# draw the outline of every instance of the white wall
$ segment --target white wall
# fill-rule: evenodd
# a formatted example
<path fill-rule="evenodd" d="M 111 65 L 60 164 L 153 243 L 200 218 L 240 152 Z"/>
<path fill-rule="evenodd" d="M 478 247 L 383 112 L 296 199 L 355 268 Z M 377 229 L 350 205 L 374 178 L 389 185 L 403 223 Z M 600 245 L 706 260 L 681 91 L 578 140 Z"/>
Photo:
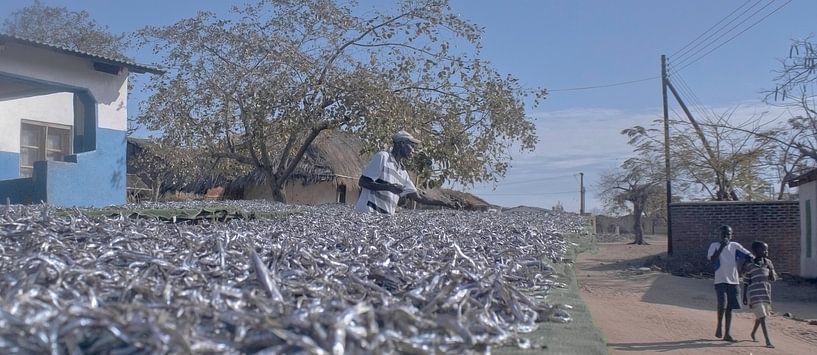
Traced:
<path fill-rule="evenodd" d="M 806 277 L 813 278 L 817 277 L 817 182 L 811 182 L 798 186 L 798 191 L 800 204 L 801 218 L 801 251 L 800 262 L 801 276 Z M 806 231 L 807 225 L 805 211 L 805 204 L 808 199 L 811 203 L 811 225 L 812 229 L 811 234 L 812 238 L 811 253 L 811 258 L 807 258 Z"/>
<path fill-rule="evenodd" d="M 7 42 L 4 49 L 0 50 L 0 74 L 29 78 L 50 83 L 56 83 L 76 88 L 86 88 L 90 91 L 97 103 L 98 127 L 123 131 L 127 129 L 127 81 L 128 71 L 125 67 L 120 73 L 116 75 L 95 71 L 91 60 L 67 54 L 58 53 L 47 49 L 25 46 L 12 42 Z"/>
<path fill-rule="evenodd" d="M 0 151 L 19 153 L 20 147 L 21 120 L 27 120 L 58 124 L 68 126 L 73 126 L 74 122 L 73 99 L 73 93 L 62 92 L 36 96 L 0 101 Z"/>

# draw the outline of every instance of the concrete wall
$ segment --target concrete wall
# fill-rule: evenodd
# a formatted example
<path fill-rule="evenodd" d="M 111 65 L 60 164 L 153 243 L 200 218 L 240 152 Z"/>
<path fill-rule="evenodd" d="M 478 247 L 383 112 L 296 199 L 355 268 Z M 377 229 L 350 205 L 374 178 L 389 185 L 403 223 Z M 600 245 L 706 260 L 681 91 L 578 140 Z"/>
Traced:
<path fill-rule="evenodd" d="M 709 245 L 719 239 L 718 228 L 724 224 L 732 226 L 734 233 L 734 239 L 749 250 L 753 241 L 762 240 L 769 244 L 769 254 L 778 271 L 800 275 L 800 219 L 798 201 L 744 202 L 729 202 L 675 203 L 670 205 L 672 217 L 672 233 L 673 253 L 670 263 L 673 268 L 689 272 L 712 272 L 712 267 L 706 256 Z"/>
<path fill-rule="evenodd" d="M 72 102 L 70 106 L 65 105 L 63 97 L 75 95 L 89 107 L 81 109 L 82 129 L 74 129 L 76 140 L 78 131 L 93 130 L 82 134 L 86 138 L 75 142 L 74 148 L 78 155 L 66 157 L 65 162 L 42 162 L 35 165 L 35 175 L 29 183 L 21 183 L 14 180 L 0 180 L 0 200 L 11 199 L 17 203 L 44 201 L 57 206 L 101 206 L 126 203 L 126 176 L 125 141 L 127 125 L 127 83 L 128 71 L 124 67 L 118 75 L 95 71 L 91 60 L 40 48 L 24 46 L 10 41 L 0 53 L 0 81 L 4 77 L 29 82 L 40 87 L 51 88 L 62 93 L 4 100 L 4 106 L 16 108 L 0 117 L 0 127 L 4 132 L 0 137 L 0 179 L 12 179 L 19 176 L 19 120 L 26 119 L 49 122 L 60 120 L 74 126 L 77 109 Z M 19 192 L 20 186 L 31 186 L 32 190 L 24 193 Z M 42 101 L 42 107 L 25 103 L 33 101 Z M 44 120 L 26 117 L 49 117 Z M 30 201 L 20 196 L 31 196 Z"/>
<path fill-rule="evenodd" d="M 801 221 L 801 245 L 800 262 L 801 276 L 812 278 L 817 278 L 817 182 L 811 182 L 798 186 L 799 202 Z"/>

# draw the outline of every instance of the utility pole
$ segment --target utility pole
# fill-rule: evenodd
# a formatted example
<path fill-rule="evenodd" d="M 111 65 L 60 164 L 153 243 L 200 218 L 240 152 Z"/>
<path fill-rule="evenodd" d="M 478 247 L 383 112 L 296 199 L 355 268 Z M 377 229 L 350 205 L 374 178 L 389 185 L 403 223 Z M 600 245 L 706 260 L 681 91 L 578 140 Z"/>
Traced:
<path fill-rule="evenodd" d="M 585 193 L 584 186 L 584 173 L 580 172 L 579 173 L 579 195 L 581 203 L 579 209 L 579 213 L 580 215 L 584 215 L 584 191 Z"/>
<path fill-rule="evenodd" d="M 583 182 L 583 172 L 579 172 L 580 178 L 580 215 L 584 215 L 585 213 L 585 190 Z"/>
<path fill-rule="evenodd" d="M 672 256 L 673 252 L 671 214 L 670 205 L 672 200 L 671 179 L 671 168 L 669 150 L 669 130 L 668 99 L 667 90 L 669 83 L 666 64 L 666 55 L 661 55 L 662 96 L 663 100 L 664 135 L 665 140 L 664 144 L 665 162 L 666 188 L 666 210 L 667 232 L 667 254 Z"/>

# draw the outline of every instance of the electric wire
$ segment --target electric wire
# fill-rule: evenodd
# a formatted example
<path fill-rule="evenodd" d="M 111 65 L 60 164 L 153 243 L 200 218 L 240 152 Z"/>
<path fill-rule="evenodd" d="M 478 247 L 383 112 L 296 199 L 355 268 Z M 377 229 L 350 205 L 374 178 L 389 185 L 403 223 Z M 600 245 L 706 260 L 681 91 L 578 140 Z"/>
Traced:
<path fill-rule="evenodd" d="M 512 181 L 505 183 L 501 183 L 497 186 L 504 186 L 529 183 L 536 182 L 551 180 L 559 179 L 573 176 L 576 174 L 568 174 L 570 175 L 549 176 L 526 180 L 518 181 Z"/>
<path fill-rule="evenodd" d="M 683 100 L 687 105 L 688 109 L 690 107 L 702 117 L 709 117 L 704 110 L 702 110 L 700 106 L 696 100 L 694 100 L 692 94 L 690 94 L 688 87 L 680 80 L 674 80 L 676 90 Z"/>
<path fill-rule="evenodd" d="M 703 32 L 697 37 L 689 42 L 683 47 L 671 54 L 670 57 L 674 57 L 682 51 L 691 45 L 722 22 L 731 16 L 741 8 L 745 6 L 753 0 L 747 0 L 744 4 L 740 6 L 724 17 L 716 23 L 709 28 Z"/>
<path fill-rule="evenodd" d="M 710 117 L 710 112 L 706 105 L 704 105 L 692 89 L 686 82 L 683 77 L 676 73 L 673 78 L 678 80 L 673 81 L 679 84 L 679 91 L 681 87 L 685 93 L 681 96 L 687 97 L 687 102 L 691 103 L 696 111 L 700 114 L 702 118 L 706 118 L 710 120 L 714 120 L 717 115 L 714 111 L 711 111 L 712 115 Z"/>
<path fill-rule="evenodd" d="M 699 105 L 700 105 L 706 117 L 707 117 L 714 121 L 718 116 L 714 109 L 709 106 L 703 104 L 702 101 L 698 97 L 695 92 L 691 87 L 691 86 L 686 83 L 682 76 L 677 73 L 675 77 L 679 79 L 683 86 L 685 86 L 691 94 L 694 101 Z M 710 112 L 713 116 L 708 116 Z"/>
<path fill-rule="evenodd" d="M 702 59 L 714 51 L 718 49 L 724 45 L 730 42 L 740 35 L 744 33 L 758 24 L 770 16 L 789 4 L 793 0 L 789 0 L 784 3 L 768 14 L 764 16 L 757 21 L 753 23 L 748 27 L 737 33 L 731 37 L 692 61 L 685 64 L 674 72 L 679 72 L 684 69 L 694 64 Z"/>
<path fill-rule="evenodd" d="M 690 47 L 686 50 L 679 53 L 677 58 L 679 62 L 685 57 L 687 57 L 692 50 L 699 49 L 692 54 L 693 55 L 701 50 L 700 46 L 705 43 L 710 43 L 702 48 L 705 48 L 722 37 L 726 33 L 730 32 L 742 23 L 756 14 L 756 12 L 745 19 L 740 23 L 731 27 L 728 31 L 724 32 L 722 31 L 728 26 L 745 15 L 749 11 L 761 3 L 764 0 L 756 0 L 754 4 L 726 23 L 715 31 L 711 33 L 702 40 Z M 729 15 L 723 19 L 720 22 L 726 19 Z M 715 37 L 712 41 L 709 40 Z M 745 4 L 739 7 L 743 7 Z"/>
<path fill-rule="evenodd" d="M 541 192 L 519 193 L 490 193 L 492 192 L 485 193 L 481 193 L 478 195 L 483 196 L 518 196 L 541 195 L 547 195 L 566 194 L 570 194 L 577 193 L 577 190 L 570 190 L 572 191 L 549 192 Z"/>
<path fill-rule="evenodd" d="M 660 76 L 653 76 L 650 77 L 639 79 L 614 83 L 589 86 L 568 88 L 550 89 L 546 90 L 549 92 L 558 92 L 575 91 L 595 89 L 611 87 L 633 84 L 637 83 L 656 79 L 660 79 Z"/>

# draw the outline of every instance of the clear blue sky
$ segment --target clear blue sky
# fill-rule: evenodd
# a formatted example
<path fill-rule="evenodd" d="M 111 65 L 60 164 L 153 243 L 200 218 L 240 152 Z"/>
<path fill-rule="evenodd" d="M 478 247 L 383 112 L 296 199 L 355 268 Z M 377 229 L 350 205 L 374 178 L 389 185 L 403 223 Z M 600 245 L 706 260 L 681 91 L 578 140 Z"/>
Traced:
<path fill-rule="evenodd" d="M 723 42 L 782 5 L 780 10 L 678 73 L 701 104 L 717 111 L 740 105 L 745 114 L 769 110 L 761 104 L 761 90 L 772 88 L 773 71 L 779 67 L 778 60 L 788 54 L 790 40 L 811 35 L 816 29 L 817 0 L 737 0 L 731 1 L 587 0 L 451 0 L 455 12 L 485 28 L 483 55 L 501 71 L 518 77 L 525 85 L 553 90 L 542 106 L 528 111 L 536 120 L 540 142 L 535 152 L 516 155 L 506 179 L 495 190 L 490 186 L 477 186 L 472 191 L 494 203 L 506 206 L 524 205 L 550 207 L 560 201 L 568 210 L 577 211 L 579 204 L 578 172 L 583 172 L 587 189 L 587 210 L 599 209 L 594 186 L 603 171 L 613 168 L 631 153 L 619 131 L 637 124 L 646 125 L 661 115 L 660 54 L 667 54 L 672 64 L 676 52 L 733 11 L 743 6 L 733 17 L 748 9 L 742 17 L 724 28 L 738 27 L 715 44 Z M 132 31 L 146 25 L 165 25 L 203 10 L 226 12 L 235 1 L 171 1 L 43 0 L 46 4 L 86 10 L 99 22 L 118 32 Z M 638 83 L 589 90 L 559 91 L 565 89 L 652 78 Z M 15 0 L 0 2 L 0 17 L 31 2 Z M 157 61 L 148 53 L 131 53 L 138 61 L 148 63 Z M 379 6 L 392 6 L 390 1 L 364 1 Z M 693 50 L 686 56 L 694 59 L 707 52 L 708 48 L 693 55 Z"/>

